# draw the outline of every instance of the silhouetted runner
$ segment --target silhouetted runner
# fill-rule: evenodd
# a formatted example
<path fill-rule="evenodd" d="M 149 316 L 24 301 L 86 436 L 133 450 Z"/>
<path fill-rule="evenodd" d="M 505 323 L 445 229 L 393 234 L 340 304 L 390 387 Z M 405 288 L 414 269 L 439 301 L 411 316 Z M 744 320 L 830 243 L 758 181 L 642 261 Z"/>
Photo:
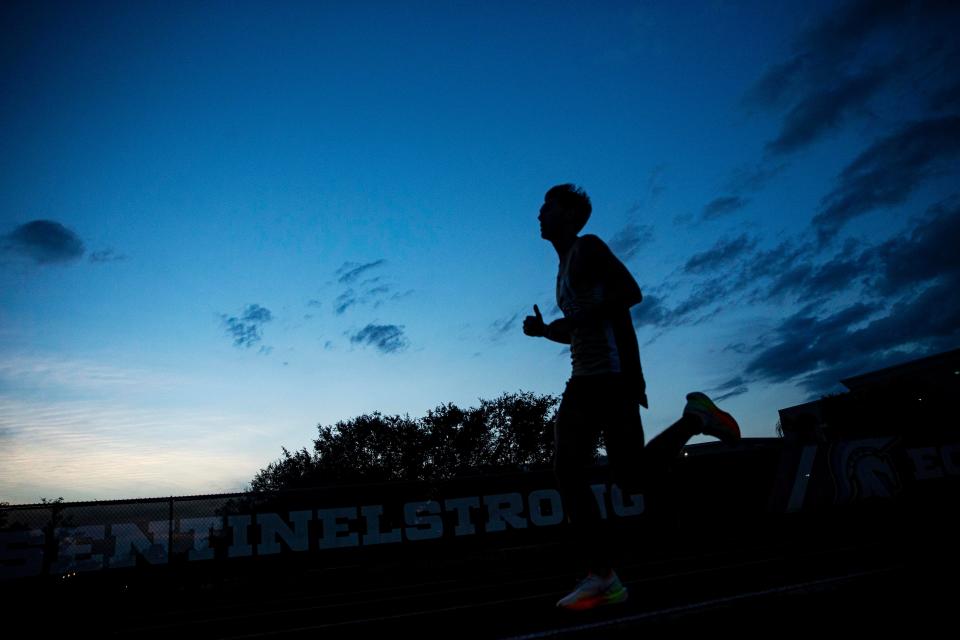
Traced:
<path fill-rule="evenodd" d="M 645 446 L 639 406 L 648 407 L 636 336 L 629 309 L 642 301 L 641 290 L 625 266 L 597 235 L 578 236 L 593 210 L 586 192 L 572 184 L 562 184 L 548 190 L 539 214 L 541 236 L 553 244 L 560 260 L 555 297 L 564 317 L 546 324 L 537 305 L 523 323 L 524 334 L 571 345 L 572 374 L 563 394 L 555 425 L 555 469 L 565 512 L 574 532 L 588 575 L 556 606 L 577 610 L 625 601 L 627 592 L 612 567 L 616 546 L 605 528 L 586 474 L 602 432 L 615 483 L 627 493 L 634 493 L 667 468 L 692 436 L 703 433 L 730 442 L 740 440 L 740 430 L 733 417 L 717 408 L 704 393 L 690 392 L 681 418 Z"/>

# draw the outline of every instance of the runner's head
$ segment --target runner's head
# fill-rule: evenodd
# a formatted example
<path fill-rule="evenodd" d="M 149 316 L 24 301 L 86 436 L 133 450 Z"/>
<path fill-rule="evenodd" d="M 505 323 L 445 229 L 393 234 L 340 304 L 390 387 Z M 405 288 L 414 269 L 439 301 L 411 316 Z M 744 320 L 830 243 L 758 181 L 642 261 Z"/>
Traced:
<path fill-rule="evenodd" d="M 554 239 L 560 235 L 575 235 L 580 232 L 588 220 L 592 210 L 590 199 L 584 190 L 570 183 L 555 186 L 548 190 L 544 197 L 544 204 L 541 208 L 539 217 L 542 237 L 549 240 Z"/>

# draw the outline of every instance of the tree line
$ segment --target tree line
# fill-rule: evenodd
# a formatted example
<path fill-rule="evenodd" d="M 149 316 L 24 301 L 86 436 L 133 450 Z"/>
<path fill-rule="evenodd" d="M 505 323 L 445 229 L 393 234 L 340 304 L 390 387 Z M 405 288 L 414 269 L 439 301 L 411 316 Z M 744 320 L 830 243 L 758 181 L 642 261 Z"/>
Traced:
<path fill-rule="evenodd" d="M 492 400 L 481 399 L 478 406 L 463 409 L 451 403 L 441 405 L 418 418 L 372 412 L 330 426 L 318 425 L 318 434 L 310 451 L 307 447 L 292 452 L 282 447 L 282 456 L 259 471 L 250 483 L 251 491 L 272 491 L 339 484 L 374 483 L 397 481 L 438 481 L 465 474 L 497 470 L 517 470 L 551 463 L 553 448 L 553 422 L 559 402 L 558 397 L 521 391 L 516 393 L 506 393 Z"/>

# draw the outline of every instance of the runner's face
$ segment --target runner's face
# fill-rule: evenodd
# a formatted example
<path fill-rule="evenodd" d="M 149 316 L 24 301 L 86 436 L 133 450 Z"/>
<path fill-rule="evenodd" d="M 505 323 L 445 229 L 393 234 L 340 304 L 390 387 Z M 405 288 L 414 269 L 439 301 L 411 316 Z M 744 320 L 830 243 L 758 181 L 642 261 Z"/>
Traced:
<path fill-rule="evenodd" d="M 567 225 L 567 217 L 565 211 L 559 207 L 555 200 L 548 200 L 541 206 L 539 216 L 541 237 L 548 240 L 554 239 L 562 235 Z"/>

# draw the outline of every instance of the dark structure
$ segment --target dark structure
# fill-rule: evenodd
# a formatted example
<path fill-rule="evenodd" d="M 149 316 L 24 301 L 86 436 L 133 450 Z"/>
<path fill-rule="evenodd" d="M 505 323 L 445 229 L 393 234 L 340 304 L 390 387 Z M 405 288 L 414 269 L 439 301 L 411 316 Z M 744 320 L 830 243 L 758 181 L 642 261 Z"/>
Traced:
<path fill-rule="evenodd" d="M 779 410 L 781 426 L 785 437 L 806 442 L 829 442 L 866 436 L 931 436 L 937 439 L 958 428 L 951 419 L 950 404 L 953 399 L 960 398 L 960 348 L 887 368 L 851 377 L 841 381 L 850 391 L 826 397 L 819 400 Z"/>

